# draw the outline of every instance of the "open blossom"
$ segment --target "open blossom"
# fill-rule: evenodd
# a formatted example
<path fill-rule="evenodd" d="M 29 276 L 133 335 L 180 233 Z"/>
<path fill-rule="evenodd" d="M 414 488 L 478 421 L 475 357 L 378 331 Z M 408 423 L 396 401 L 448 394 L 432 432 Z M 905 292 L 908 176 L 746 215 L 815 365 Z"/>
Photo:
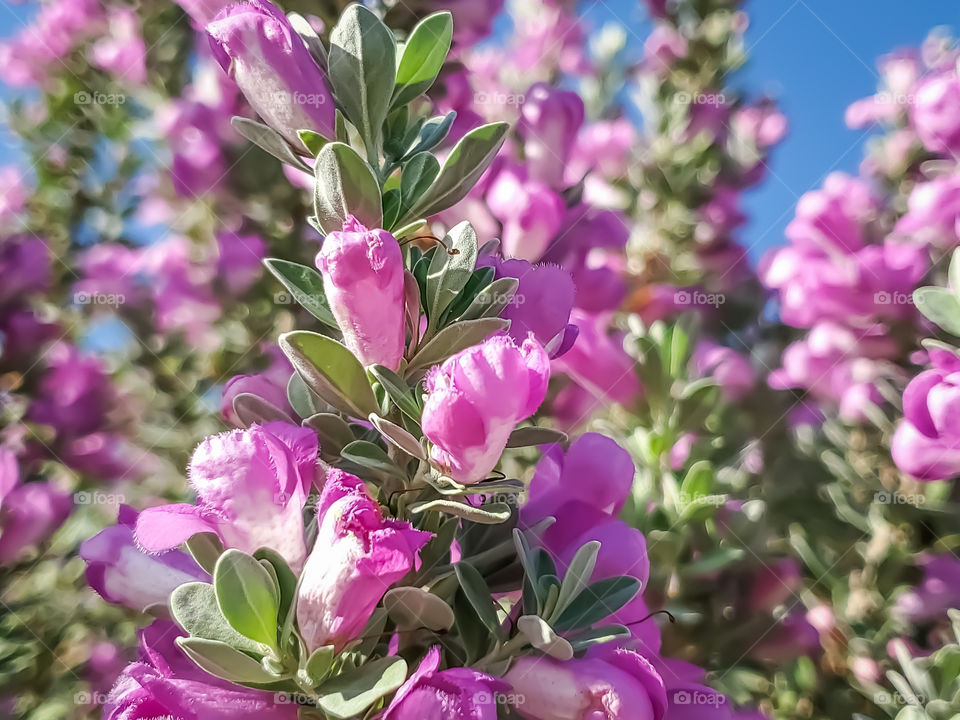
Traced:
<path fill-rule="evenodd" d="M 423 431 L 432 444 L 431 458 L 447 474 L 460 483 L 473 483 L 483 480 L 495 467 L 516 424 L 532 415 L 544 400 L 549 378 L 549 360 L 542 346 L 531 337 L 518 344 L 507 335 L 496 335 L 447 359 L 442 365 L 433 368 L 427 376 L 425 385 L 427 391 L 422 420 Z"/>
<path fill-rule="evenodd" d="M 925 81 L 917 88 L 915 101 L 911 113 L 912 124 L 921 140 L 928 150 L 938 153 L 953 154 L 960 152 L 960 78 L 952 73 L 937 76 Z"/>
<path fill-rule="evenodd" d="M 575 290 L 572 277 L 565 269 L 550 264 L 534 265 L 525 260 L 512 259 L 494 263 L 496 278 L 507 277 L 516 278 L 519 283 L 515 296 L 500 316 L 512 322 L 507 333 L 520 343 L 531 334 L 548 350 L 551 357 L 559 357 L 572 346 L 577 334 L 576 326 L 568 323 L 573 304 Z"/>
<path fill-rule="evenodd" d="M 588 541 L 599 541 L 601 545 L 592 577 L 593 581 L 624 575 L 638 579 L 642 587 L 646 587 L 650 570 L 646 541 L 642 533 L 616 518 L 632 487 L 635 469 L 631 456 L 612 440 L 601 435 L 588 432 L 572 444 L 566 455 L 558 448 L 551 448 L 540 462 L 531 483 L 529 501 L 521 508 L 520 526 L 530 528 L 548 516 L 557 520 L 543 532 L 539 540 L 561 568 L 567 567 L 577 551 Z M 630 627 L 635 645 L 647 652 L 658 652 L 660 645 L 659 630 L 654 622 L 645 621 L 650 611 L 639 593 L 602 623 L 618 623 Z"/>
<path fill-rule="evenodd" d="M 313 130 L 328 138 L 334 137 L 334 104 L 325 74 L 281 10 L 267 0 L 250 0 L 225 7 L 207 27 L 214 55 L 224 70 L 231 73 L 251 105 L 266 123 L 282 134 L 292 145 L 302 146 L 296 131 L 302 129 Z"/>
<path fill-rule="evenodd" d="M 950 352 L 936 350 L 930 353 L 932 367 L 916 376 L 906 387 L 903 397 L 904 418 L 895 431 L 891 446 L 893 459 L 901 470 L 921 480 L 943 480 L 960 474 L 960 428 L 955 420 L 960 409 L 960 360 Z"/>
<path fill-rule="evenodd" d="M 600 658 L 590 657 L 562 662 L 549 658 L 520 657 L 505 676 L 515 694 L 524 700 L 516 706 L 519 714 L 528 720 L 661 720 L 667 716 L 667 692 L 662 678 L 650 662 L 636 652 L 617 648 Z"/>
<path fill-rule="evenodd" d="M 105 529 L 81 545 L 79 554 L 87 563 L 86 577 L 90 586 L 109 602 L 126 606 L 140 612 L 154 604 L 165 604 L 173 590 L 185 583 L 195 581 L 209 582 L 210 578 L 187 553 L 175 550 L 156 556 L 147 555 L 135 544 L 134 533 L 138 512 L 125 505 L 119 509 L 118 523 Z"/>
<path fill-rule="evenodd" d="M 958 220 L 960 220 L 960 175 L 953 174 L 918 183 L 911 192 L 908 199 L 908 211 L 898 222 L 895 228 L 895 233 L 904 235 L 917 244 L 926 243 L 942 248 L 950 248 L 958 245 Z"/>
<path fill-rule="evenodd" d="M 918 565 L 923 569 L 923 578 L 921 582 L 900 596 L 896 603 L 896 613 L 915 624 L 926 623 L 946 619 L 948 610 L 957 607 L 960 602 L 960 562 L 955 555 L 949 552 L 945 552 L 918 557 Z"/>
<path fill-rule="evenodd" d="M 531 180 L 543 183 L 557 191 L 564 187 L 564 168 L 584 119 L 585 111 L 583 101 L 577 93 L 558 89 L 546 83 L 537 83 L 528 88 L 522 108 L 519 130 L 524 139 L 524 148 L 526 164 Z"/>
<path fill-rule="evenodd" d="M 539 260 L 549 248 L 552 241 L 562 226 L 566 210 L 564 202 L 560 195 L 544 183 L 529 177 L 526 168 L 517 166 L 502 169 L 494 178 L 487 194 L 487 202 L 491 211 L 503 225 L 502 240 L 504 253 L 507 257 L 524 259 L 533 262 Z"/>
<path fill-rule="evenodd" d="M 697 346 L 690 360 L 700 377 L 713 377 L 726 397 L 734 402 L 743 397 L 756 383 L 757 375 L 748 358 L 732 349 L 704 339 Z"/>
<path fill-rule="evenodd" d="M 496 694 L 509 692 L 510 687 L 505 681 L 468 668 L 453 668 L 437 672 L 441 656 L 439 647 L 435 646 L 428 651 L 418 668 L 397 692 L 383 716 L 383 720 L 496 720 L 498 707 Z"/>
<path fill-rule="evenodd" d="M 292 703 L 277 704 L 273 693 L 248 689 L 215 677 L 205 672 L 193 663 L 173 641 L 183 632 L 168 620 L 158 620 L 140 631 L 139 661 L 126 666 L 110 693 L 103 708 L 103 720 L 144 720 L 156 718 L 175 718 L 179 720 L 297 720 L 297 705 Z"/>
<path fill-rule="evenodd" d="M 251 554 L 261 547 L 268 547 L 282 555 L 292 568 L 299 570 L 307 554 L 301 513 L 317 471 L 318 436 L 311 430 L 276 422 L 207 437 L 194 452 L 189 467 L 190 482 L 197 494 L 197 505 L 178 504 L 155 507 L 143 511 L 136 522 L 136 538 L 139 545 L 151 553 L 168 551 L 198 533 L 209 532 L 217 534 L 225 546 Z"/>
<path fill-rule="evenodd" d="M 315 547 L 304 567 L 297 603 L 298 625 L 309 650 L 330 644 L 340 649 L 361 632 L 384 593 L 418 563 L 417 554 L 432 534 L 416 530 L 407 522 L 384 517 L 381 509 L 359 478 L 337 469 L 331 469 L 317 506 L 318 531 Z"/>
<path fill-rule="evenodd" d="M 221 414 L 226 421 L 238 427 L 244 426 L 233 407 L 233 401 L 239 394 L 252 394 L 292 418 L 295 414 L 290 406 L 287 393 L 287 384 L 293 371 L 289 362 L 279 349 L 273 346 L 271 356 L 271 364 L 264 372 L 234 376 L 224 385 L 221 403 Z"/>
<path fill-rule="evenodd" d="M 345 344 L 364 365 L 379 364 L 395 371 L 399 366 L 404 350 L 403 294 L 404 279 L 402 253 L 395 237 L 383 229 L 368 229 L 352 216 L 347 216 L 342 230 L 328 233 L 316 258 L 316 264 L 322 274 L 325 293 L 332 312 L 343 334 Z"/>
<path fill-rule="evenodd" d="M 3 498 L 0 507 L 0 566 L 11 563 L 19 559 L 27 550 L 48 539 L 68 517 L 72 508 L 72 499 L 70 494 L 47 482 L 28 482 L 12 488 Z"/>

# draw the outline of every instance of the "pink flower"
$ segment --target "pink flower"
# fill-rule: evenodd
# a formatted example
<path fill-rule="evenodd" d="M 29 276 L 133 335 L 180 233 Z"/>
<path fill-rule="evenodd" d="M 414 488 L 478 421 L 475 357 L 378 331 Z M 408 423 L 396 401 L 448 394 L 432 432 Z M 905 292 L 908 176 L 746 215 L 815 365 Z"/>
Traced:
<path fill-rule="evenodd" d="M 438 646 L 429 650 L 418 668 L 398 691 L 383 716 L 383 720 L 496 720 L 498 706 L 495 694 L 508 692 L 510 688 L 507 682 L 467 668 L 453 668 L 437 672 L 441 656 Z"/>
<path fill-rule="evenodd" d="M 297 604 L 298 627 L 310 651 L 325 645 L 334 645 L 338 651 L 361 632 L 377 604 L 390 586 L 409 572 L 418 562 L 417 554 L 432 535 L 415 529 L 407 522 L 384 517 L 381 509 L 359 478 L 337 469 L 328 471 L 327 480 L 317 506 L 318 533 L 314 549 L 304 566 Z"/>
<path fill-rule="evenodd" d="M 369 230 L 352 216 L 348 216 L 341 231 L 327 234 L 315 263 L 322 273 L 325 293 L 332 312 L 343 334 L 345 344 L 364 365 L 379 364 L 396 371 L 402 359 L 404 346 L 403 297 L 404 276 L 402 254 L 396 238 L 383 229 Z"/>
<path fill-rule="evenodd" d="M 943 350 L 931 354 L 932 368 L 917 375 L 905 389 L 903 397 L 904 418 L 895 431 L 891 446 L 892 457 L 901 470 L 921 480 L 943 480 L 960 474 L 960 427 L 957 422 L 960 405 L 960 360 Z"/>
<path fill-rule="evenodd" d="M 232 295 L 244 294 L 263 273 L 262 259 L 267 255 L 264 241 L 258 236 L 254 235 L 223 232 L 216 235 L 219 254 L 217 266 L 217 275 Z"/>
<path fill-rule="evenodd" d="M 917 88 L 915 101 L 911 114 L 912 124 L 924 145 L 932 152 L 954 155 L 960 151 L 960 79 L 953 74 L 944 74 L 925 81 Z"/>
<path fill-rule="evenodd" d="M 675 28 L 667 24 L 658 24 L 650 34 L 644 44 L 644 62 L 653 73 L 664 74 L 668 73 L 674 61 L 685 57 L 687 53 L 687 41 Z"/>
<path fill-rule="evenodd" d="M 292 418 L 296 416 L 289 404 L 287 393 L 287 384 L 293 371 L 288 359 L 273 345 L 271 356 L 271 365 L 262 373 L 234 376 L 224 385 L 221 403 L 221 413 L 226 421 L 238 427 L 245 426 L 233 409 L 233 402 L 238 394 L 251 394 L 260 398 Z"/>
<path fill-rule="evenodd" d="M 526 164 L 531 180 L 543 183 L 554 190 L 561 190 L 564 185 L 564 168 L 584 119 L 585 111 L 583 101 L 577 93 L 557 89 L 545 83 L 536 83 L 528 89 L 521 110 L 521 118 L 518 130 L 524 139 L 524 149 Z"/>
<path fill-rule="evenodd" d="M 183 634 L 177 626 L 166 620 L 159 620 L 140 631 L 139 661 L 127 666 L 112 689 L 103 708 L 103 720 L 144 720 L 156 718 L 176 718 L 180 720 L 297 720 L 297 705 L 293 703 L 277 704 L 273 693 L 248 689 L 217 678 L 199 669 L 173 641 Z"/>
<path fill-rule="evenodd" d="M 182 504 L 160 506 L 143 510 L 136 524 L 136 539 L 140 546 L 152 553 L 168 551 L 198 533 L 212 532 L 218 535 L 226 547 L 238 549 L 251 554 L 261 547 L 268 547 L 281 554 L 295 571 L 301 567 L 307 553 L 301 513 L 310 487 L 317 473 L 317 435 L 311 430 L 277 422 L 207 437 L 195 450 L 189 466 L 190 481 L 198 497 L 196 505 Z"/>
<path fill-rule="evenodd" d="M 960 175 L 952 174 L 916 184 L 910 194 L 908 200 L 908 212 L 898 221 L 894 232 L 907 236 L 916 244 L 929 244 L 942 248 L 956 247 L 958 241 L 957 228 L 960 217 Z"/>
<path fill-rule="evenodd" d="M 105 529 L 81 545 L 79 554 L 87 563 L 86 577 L 88 584 L 109 602 L 126 606 L 139 612 L 152 605 L 166 604 L 172 591 L 184 583 L 195 581 L 210 582 L 210 578 L 189 555 L 176 549 L 158 557 L 145 554 L 134 542 L 134 530 L 139 513 L 125 505 L 120 507 L 118 523 Z"/>
<path fill-rule="evenodd" d="M 91 49 L 91 60 L 94 65 L 131 83 L 140 84 L 146 82 L 146 48 L 141 34 L 139 17 L 134 11 L 122 9 L 112 9 L 108 18 L 108 28 L 103 37 L 96 41 Z"/>
<path fill-rule="evenodd" d="M 749 359 L 730 348 L 703 339 L 695 349 L 691 359 L 697 374 L 703 377 L 709 376 L 714 378 L 726 397 L 734 403 L 744 396 L 756 383 L 757 375 Z"/>
<path fill-rule="evenodd" d="M 296 132 L 300 129 L 311 129 L 328 138 L 334 137 L 334 105 L 325 74 L 281 10 L 267 0 L 250 0 L 225 7 L 207 27 L 213 52 L 224 71 L 231 74 L 256 112 L 271 126 L 297 147 L 303 146 Z"/>
<path fill-rule="evenodd" d="M 72 508 L 72 500 L 69 494 L 46 482 L 29 482 L 12 488 L 3 499 L 0 509 L 0 566 L 12 563 L 20 558 L 26 551 L 47 540 L 67 518 Z"/>
<path fill-rule="evenodd" d="M 504 677 L 512 686 L 514 694 L 524 699 L 515 706 L 519 714 L 528 720 L 652 720 L 663 720 L 667 710 L 667 693 L 663 680 L 652 664 L 638 653 L 618 648 L 605 653 L 602 657 L 590 657 L 562 662 L 546 657 L 520 657 Z"/>
<path fill-rule="evenodd" d="M 476 346 L 461 351 L 430 371 L 426 379 L 427 396 L 422 417 L 423 432 L 432 444 L 431 458 L 447 474 L 460 483 L 473 483 L 483 480 L 495 467 L 516 424 L 532 415 L 544 400 L 549 378 L 549 358 L 536 339 L 528 338 L 518 345 L 507 335 L 497 335 Z"/>
<path fill-rule="evenodd" d="M 529 178 L 522 167 L 509 167 L 500 171 L 493 180 L 487 195 L 487 201 L 492 212 L 503 225 L 502 239 L 504 255 L 511 258 L 518 258 L 535 262 L 548 250 L 551 242 L 561 228 L 566 210 L 563 199 L 546 184 Z"/>

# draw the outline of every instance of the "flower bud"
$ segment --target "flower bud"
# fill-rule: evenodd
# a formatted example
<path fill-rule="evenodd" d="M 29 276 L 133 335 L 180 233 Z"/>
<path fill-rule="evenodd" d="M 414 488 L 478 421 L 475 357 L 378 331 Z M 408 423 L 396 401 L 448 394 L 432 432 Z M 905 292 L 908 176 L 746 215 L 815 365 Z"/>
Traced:
<path fill-rule="evenodd" d="M 352 216 L 347 216 L 342 230 L 328 234 L 315 261 L 323 277 L 324 290 L 331 310 L 344 336 L 344 343 L 364 365 L 379 364 L 393 370 L 398 369 L 404 350 L 403 293 L 404 279 L 402 254 L 396 238 L 382 228 L 369 230 Z"/>
<path fill-rule="evenodd" d="M 337 469 L 331 469 L 317 506 L 318 532 L 314 549 L 304 567 L 297 605 L 298 625 L 309 650 L 332 644 L 339 650 L 363 630 L 377 604 L 391 585 L 409 572 L 418 563 L 417 554 L 432 534 L 416 530 L 407 522 L 384 517 L 380 508 L 359 478 Z"/>
<path fill-rule="evenodd" d="M 313 130 L 328 138 L 335 137 L 334 104 L 324 70 L 319 66 L 285 15 L 268 0 L 249 0 L 225 7 L 206 28 L 213 53 L 223 69 L 233 77 L 251 105 L 264 121 L 297 147 L 303 146 L 296 131 L 302 129 Z"/>
<path fill-rule="evenodd" d="M 474 483 L 483 480 L 496 465 L 516 424 L 534 414 L 544 399 L 549 378 L 549 359 L 543 348 L 531 336 L 518 346 L 508 335 L 498 335 L 448 358 L 442 365 L 432 368 L 426 379 L 427 396 L 422 417 L 422 429 L 432 444 L 431 458 L 448 475 L 460 483 Z"/>
<path fill-rule="evenodd" d="M 126 505 L 120 507 L 118 523 L 105 529 L 81 545 L 79 554 L 87 563 L 86 577 L 89 584 L 107 601 L 141 611 L 153 604 L 165 604 L 174 589 L 187 582 L 198 581 L 210 582 L 210 578 L 189 555 L 176 549 L 161 556 L 150 556 L 137 547 L 134 538 L 134 529 L 139 513 Z"/>

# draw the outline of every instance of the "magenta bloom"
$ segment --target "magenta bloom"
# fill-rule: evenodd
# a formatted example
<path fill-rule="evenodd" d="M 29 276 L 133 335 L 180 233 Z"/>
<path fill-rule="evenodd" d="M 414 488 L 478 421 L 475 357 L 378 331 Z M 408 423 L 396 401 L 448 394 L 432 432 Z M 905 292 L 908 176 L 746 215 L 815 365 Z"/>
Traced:
<path fill-rule="evenodd" d="M 952 74 L 944 74 L 925 81 L 917 88 L 915 102 L 912 108 L 911 116 L 912 124 L 921 140 L 928 150 L 953 156 L 960 151 L 960 79 Z"/>
<path fill-rule="evenodd" d="M 515 259 L 495 262 L 496 278 L 507 277 L 516 278 L 519 282 L 517 291 L 507 308 L 501 313 L 501 317 L 511 321 L 508 334 L 520 343 L 532 333 L 538 342 L 547 348 L 552 358 L 561 355 L 571 347 L 577 335 L 576 326 L 568 323 L 574 300 L 575 290 L 573 280 L 567 271 L 554 265 L 533 265 L 526 260 Z"/>
<path fill-rule="evenodd" d="M 86 578 L 91 587 L 109 602 L 126 606 L 139 612 L 154 604 L 166 604 L 172 591 L 184 583 L 195 581 L 210 582 L 210 578 L 188 554 L 175 549 L 160 556 L 147 555 L 135 544 L 134 531 L 139 512 L 123 504 L 119 511 L 118 523 L 105 529 L 81 545 L 79 554 L 87 563 Z"/>
<path fill-rule="evenodd" d="M 316 263 L 323 277 L 324 290 L 332 312 L 344 336 L 344 343 L 364 365 L 379 364 L 394 370 L 398 369 L 404 351 L 403 293 L 404 279 L 402 254 L 396 238 L 382 228 L 369 230 L 352 216 L 348 216 L 341 231 L 331 232 L 324 240 L 322 248 L 316 257 Z"/>
<path fill-rule="evenodd" d="M 0 241 L 0 274 L 4 279 L 0 294 L 0 303 L 5 303 L 15 299 L 21 299 L 23 295 L 43 292 L 49 286 L 51 277 L 50 269 L 51 259 L 49 250 L 45 242 L 36 236 L 11 236 Z"/>
<path fill-rule="evenodd" d="M 904 418 L 895 431 L 891 446 L 892 457 L 901 470 L 921 480 L 943 480 L 960 474 L 960 426 L 956 423 L 960 409 L 960 361 L 951 353 L 935 350 L 931 355 L 932 368 L 917 375 L 905 389 L 903 397 Z"/>
<path fill-rule="evenodd" d="M 383 716 L 383 720 L 497 720 L 497 693 L 507 693 L 511 687 L 504 681 L 467 668 L 455 668 L 439 671 L 440 655 L 439 647 L 435 646 L 428 651 L 418 668 L 398 691 Z"/>
<path fill-rule="evenodd" d="M 431 458 L 444 472 L 460 483 L 473 483 L 483 480 L 495 467 L 516 424 L 535 413 L 545 397 L 549 376 L 549 360 L 542 346 L 531 337 L 518 344 L 507 335 L 496 335 L 449 358 L 441 365 L 431 369 L 426 378 L 427 395 L 422 416 L 422 430 L 432 444 Z"/>
<path fill-rule="evenodd" d="M 282 11 L 267 0 L 250 0 L 225 7 L 206 28 L 213 53 L 223 69 L 232 75 L 255 111 L 271 126 L 297 147 L 302 146 L 296 131 L 300 129 L 311 129 L 328 138 L 334 137 L 334 104 L 325 73 L 316 62 Z"/>
<path fill-rule="evenodd" d="M 127 666 L 112 689 L 103 708 L 103 720 L 153 720 L 157 718 L 175 718 L 179 720 L 297 720 L 297 704 L 276 704 L 274 693 L 247 689 L 212 676 L 199 669 L 173 642 L 183 632 L 171 621 L 159 620 L 140 631 L 139 661 Z"/>
<path fill-rule="evenodd" d="M 392 584 L 408 573 L 418 562 L 418 552 L 433 535 L 415 529 L 407 522 L 384 517 L 381 509 L 359 478 L 337 469 L 331 469 L 317 506 L 318 532 L 315 546 L 304 567 L 297 605 L 298 626 L 310 651 L 325 645 L 334 645 L 338 650 L 360 633 L 380 599 Z"/>
<path fill-rule="evenodd" d="M 508 257 L 525 259 L 534 262 L 539 260 L 549 248 L 552 241 L 562 226 L 566 210 L 564 202 L 560 195 L 543 182 L 529 178 L 524 167 L 507 167 L 499 172 L 493 180 L 487 194 L 487 202 L 492 213 L 503 225 L 502 239 L 504 255 Z"/>
<path fill-rule="evenodd" d="M 915 185 L 908 198 L 908 212 L 900 219 L 895 228 L 896 232 L 907 236 L 917 244 L 926 243 L 942 248 L 953 248 L 958 241 L 957 229 L 960 218 L 960 175 L 948 175 Z"/>
<path fill-rule="evenodd" d="M 0 566 L 15 562 L 29 549 L 47 540 L 68 517 L 72 509 L 71 495 L 46 482 L 29 482 L 12 487 L 2 499 L 0 510 Z M 11 482 L 9 466 L 3 473 L 8 476 L 2 481 L 9 487 Z M 5 465 L 11 463 L 8 455 Z"/>
<path fill-rule="evenodd" d="M 675 60 L 687 56 L 687 40 L 676 30 L 668 24 L 660 24 L 655 27 L 648 37 L 644 44 L 644 64 L 653 72 L 657 74 L 664 74 L 668 73 Z"/>
<path fill-rule="evenodd" d="M 529 88 L 525 96 L 525 101 L 521 107 L 521 120 L 518 128 L 523 138 L 526 164 L 531 180 L 543 183 L 556 191 L 564 188 L 564 169 L 580 129 L 584 121 L 585 111 L 583 101 L 577 93 L 558 89 L 546 83 L 536 83 Z"/>
<path fill-rule="evenodd" d="M 612 440 L 599 434 L 587 433 L 572 444 L 565 455 L 559 447 L 551 447 L 537 466 L 530 488 L 528 502 L 521 508 L 520 521 L 521 527 L 531 527 L 550 515 L 557 520 L 539 539 L 560 567 L 565 568 L 582 545 L 591 540 L 601 541 L 601 546 L 592 580 L 624 575 L 636 577 L 644 588 L 649 577 L 649 561 L 644 535 L 617 518 L 632 488 L 635 467 L 631 456 Z M 637 646 L 649 652 L 658 652 L 660 645 L 659 630 L 653 621 L 640 622 L 650 613 L 642 595 L 638 595 L 605 621 L 630 626 Z"/>
<path fill-rule="evenodd" d="M 709 340 L 702 340 L 698 344 L 692 356 L 691 361 L 698 375 L 702 377 L 713 377 L 722 390 L 727 399 L 734 402 L 743 397 L 756 383 L 757 375 L 748 358 L 732 349 L 715 343 Z"/>
<path fill-rule="evenodd" d="M 947 620 L 947 610 L 960 605 L 960 561 L 950 552 L 928 555 L 918 558 L 918 563 L 923 571 L 923 579 L 917 586 L 912 588 L 897 599 L 896 610 L 900 615 L 915 624 L 928 623 L 934 621 Z"/>
<path fill-rule="evenodd" d="M 519 699 L 515 708 L 522 717 L 533 720 L 661 720 L 667 716 L 667 692 L 662 678 L 652 664 L 638 653 L 619 648 L 603 653 L 602 657 L 590 657 L 562 662 L 549 658 L 520 657 L 505 676 Z"/>
<path fill-rule="evenodd" d="M 217 237 L 219 256 L 217 264 L 217 275 L 231 294 L 238 295 L 244 294 L 263 273 L 262 261 L 266 254 L 266 247 L 264 242 L 259 236 L 246 234 L 220 233 Z"/>
<path fill-rule="evenodd" d="M 570 318 L 578 326 L 579 335 L 571 350 L 553 363 L 557 369 L 568 374 L 602 404 L 617 403 L 629 408 L 642 393 L 642 387 L 634 369 L 634 361 L 624 350 L 620 340 L 607 334 L 607 315 L 591 315 L 575 310 Z"/>
<path fill-rule="evenodd" d="M 233 408 L 233 402 L 237 395 L 244 394 L 252 394 L 267 402 L 278 410 L 284 412 L 292 418 L 295 414 L 289 404 L 286 389 L 286 382 L 291 371 L 287 369 L 285 378 L 281 380 L 283 372 L 282 367 L 279 374 L 271 370 L 261 373 L 235 376 L 228 381 L 224 387 L 221 402 L 221 413 L 225 420 L 238 427 L 244 426 Z"/>
<path fill-rule="evenodd" d="M 98 431 L 102 428 L 113 393 L 109 380 L 98 358 L 83 356 L 75 346 L 62 343 L 51 349 L 47 356 L 48 368 L 41 381 L 37 397 L 30 407 L 29 416 L 32 421 L 55 427 L 60 435 L 82 435 Z"/>
<path fill-rule="evenodd" d="M 302 511 L 310 487 L 318 471 L 317 460 L 318 447 L 316 434 L 311 430 L 277 422 L 207 437 L 195 450 L 189 466 L 190 481 L 197 494 L 197 505 L 178 504 L 155 507 L 143 511 L 136 522 L 136 541 L 148 552 L 155 553 L 170 550 L 197 533 L 215 532 L 226 546 L 251 554 L 261 547 L 268 547 L 281 554 L 294 570 L 299 570 L 306 556 Z"/>

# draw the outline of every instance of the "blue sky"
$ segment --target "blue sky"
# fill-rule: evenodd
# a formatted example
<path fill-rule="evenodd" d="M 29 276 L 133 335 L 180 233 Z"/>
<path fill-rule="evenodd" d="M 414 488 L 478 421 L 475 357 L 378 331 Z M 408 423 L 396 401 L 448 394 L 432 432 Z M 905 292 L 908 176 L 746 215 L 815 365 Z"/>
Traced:
<path fill-rule="evenodd" d="M 756 259 L 766 248 L 783 242 L 783 230 L 790 219 L 798 196 L 816 187 L 830 170 L 856 171 L 862 157 L 864 132 L 847 130 L 842 119 L 847 104 L 874 91 L 877 81 L 875 58 L 898 47 L 920 44 L 930 28 L 943 24 L 960 31 L 960 3 L 951 0 L 748 0 L 746 7 L 752 18 L 746 41 L 750 56 L 749 65 L 735 77 L 737 87 L 756 93 L 766 92 L 778 98 L 791 123 L 791 133 L 775 153 L 767 181 L 747 197 L 746 205 L 751 219 L 741 238 Z M 619 19 L 641 38 L 650 30 L 638 0 L 601 0 L 585 3 L 593 22 Z M 29 6 L 4 4 L 0 9 L 0 37 L 15 33 L 31 12 Z M 0 141 L 0 162 L 10 162 L 14 157 L 7 143 Z"/>

